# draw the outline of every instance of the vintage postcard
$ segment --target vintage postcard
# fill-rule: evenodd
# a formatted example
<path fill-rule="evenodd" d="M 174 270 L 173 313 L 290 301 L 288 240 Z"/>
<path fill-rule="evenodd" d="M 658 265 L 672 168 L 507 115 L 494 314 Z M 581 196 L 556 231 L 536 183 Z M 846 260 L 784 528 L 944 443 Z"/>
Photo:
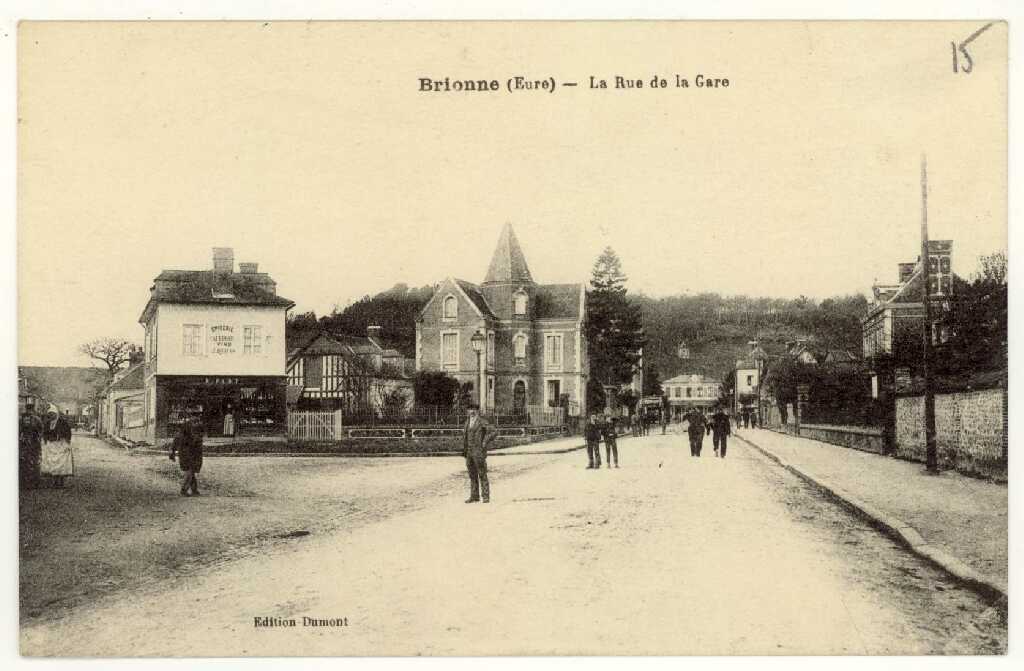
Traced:
<path fill-rule="evenodd" d="M 1008 23 L 998 21 L 21 22 L 17 32 L 19 578 L 20 654 L 30 657 L 653 655 L 1005 655 L 1008 644 L 1007 203 Z"/>

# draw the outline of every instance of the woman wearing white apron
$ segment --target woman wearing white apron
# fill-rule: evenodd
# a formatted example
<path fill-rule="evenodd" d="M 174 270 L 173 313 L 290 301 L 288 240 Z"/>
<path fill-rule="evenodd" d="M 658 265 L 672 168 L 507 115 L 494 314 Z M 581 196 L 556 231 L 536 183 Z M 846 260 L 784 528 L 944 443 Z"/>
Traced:
<path fill-rule="evenodd" d="M 54 480 L 54 486 L 60 488 L 64 486 L 64 477 L 74 475 L 73 456 L 71 442 L 71 431 L 70 424 L 67 419 L 60 415 L 56 407 L 51 405 L 44 421 L 41 460 L 41 474 L 51 476 Z"/>

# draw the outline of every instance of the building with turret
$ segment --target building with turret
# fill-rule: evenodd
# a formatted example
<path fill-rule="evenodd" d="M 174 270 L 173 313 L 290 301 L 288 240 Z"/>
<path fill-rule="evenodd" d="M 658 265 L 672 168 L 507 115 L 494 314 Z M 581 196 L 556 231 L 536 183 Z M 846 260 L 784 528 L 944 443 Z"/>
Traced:
<path fill-rule="evenodd" d="M 478 399 L 481 380 L 485 387 L 485 411 L 522 412 L 529 406 L 548 408 L 567 401 L 571 412 L 585 413 L 586 389 L 589 367 L 584 325 L 586 293 L 584 284 L 539 284 L 533 278 L 511 225 L 507 224 L 502 230 L 483 283 L 477 284 L 451 277 L 444 280 L 418 317 L 416 327 L 416 370 L 442 371 L 464 383 L 469 383 Z M 472 345 L 475 333 L 484 343 L 479 359 Z"/>

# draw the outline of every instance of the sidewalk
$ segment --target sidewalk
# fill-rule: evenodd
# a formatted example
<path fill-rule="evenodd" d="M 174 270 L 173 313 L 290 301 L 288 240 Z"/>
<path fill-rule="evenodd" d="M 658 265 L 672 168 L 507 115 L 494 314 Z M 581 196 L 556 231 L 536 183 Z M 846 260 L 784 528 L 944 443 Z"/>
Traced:
<path fill-rule="evenodd" d="M 734 434 L 793 472 L 855 508 L 913 551 L 993 598 L 1005 598 L 1007 591 L 1008 557 L 1008 486 L 964 476 L 949 470 L 937 476 L 926 475 L 922 464 L 904 461 L 763 429 L 743 429 Z"/>

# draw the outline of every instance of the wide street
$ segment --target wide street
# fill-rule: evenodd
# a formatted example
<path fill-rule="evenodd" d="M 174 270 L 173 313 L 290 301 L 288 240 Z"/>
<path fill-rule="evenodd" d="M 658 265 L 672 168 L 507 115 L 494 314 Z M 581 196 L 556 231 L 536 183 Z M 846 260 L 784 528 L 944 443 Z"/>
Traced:
<path fill-rule="evenodd" d="M 218 656 L 251 655 L 699 654 L 974 654 L 999 652 L 1005 648 L 1006 626 L 988 605 L 734 438 L 726 460 L 714 458 L 709 438 L 701 459 L 690 458 L 684 434 L 654 435 L 620 440 L 620 469 L 585 470 L 586 453 L 491 456 L 492 503 L 467 505 L 464 466 L 458 458 L 208 458 L 201 476 L 205 497 L 177 497 L 174 464 L 158 456 L 129 456 L 91 438 L 75 436 L 79 474 L 65 491 L 35 490 L 22 497 L 21 654 Z M 255 627 L 254 618 L 294 619 L 299 626 Z M 303 627 L 302 617 L 333 620 L 342 626 Z"/>

